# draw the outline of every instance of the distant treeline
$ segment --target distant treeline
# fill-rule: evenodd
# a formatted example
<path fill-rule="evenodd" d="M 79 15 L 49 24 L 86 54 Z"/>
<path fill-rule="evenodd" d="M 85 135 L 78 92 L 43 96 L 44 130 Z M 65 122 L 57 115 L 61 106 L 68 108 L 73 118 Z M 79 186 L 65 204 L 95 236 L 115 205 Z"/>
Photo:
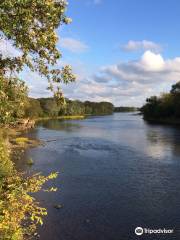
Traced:
<path fill-rule="evenodd" d="M 88 115 L 103 115 L 112 114 L 114 110 L 114 107 L 112 103 L 106 102 L 92 102 L 88 101 L 82 102 L 77 100 L 73 101 L 66 99 L 66 104 L 63 106 L 58 104 L 55 99 L 51 98 L 41 98 L 37 99 L 29 98 L 28 103 L 29 101 L 28 106 L 25 113 L 26 117 L 34 118 L 49 117 L 67 116 Z"/>
<path fill-rule="evenodd" d="M 151 121 L 155 121 L 171 123 L 180 123 L 180 82 L 176 83 L 178 84 L 173 85 L 171 90 L 170 93 L 164 94 L 163 93 L 160 97 L 154 96 L 151 97 L 146 100 L 146 104 L 141 108 L 141 111 L 144 117 L 144 119 Z"/>
<path fill-rule="evenodd" d="M 114 107 L 114 112 L 129 112 L 138 111 L 138 108 L 134 107 Z"/>

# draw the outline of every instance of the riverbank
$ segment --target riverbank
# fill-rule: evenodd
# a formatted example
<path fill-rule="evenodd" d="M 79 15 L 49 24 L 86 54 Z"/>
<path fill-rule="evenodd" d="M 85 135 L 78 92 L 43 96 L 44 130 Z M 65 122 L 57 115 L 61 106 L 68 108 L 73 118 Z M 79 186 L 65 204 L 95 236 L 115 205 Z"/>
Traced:
<path fill-rule="evenodd" d="M 7 149 L 8 153 L 9 151 L 10 160 L 14 163 L 18 160 L 26 149 L 36 147 L 40 145 L 43 145 L 43 142 L 38 139 L 32 139 L 25 137 L 23 137 L 24 132 L 29 129 L 22 130 L 21 128 L 17 127 L 18 128 L 12 127 L 1 127 L 0 130 L 0 139 L 3 143 Z"/>
<path fill-rule="evenodd" d="M 102 116 L 112 115 L 113 113 L 111 114 L 95 114 L 97 115 L 93 114 L 77 115 L 71 115 L 73 116 L 69 115 L 58 116 L 52 117 L 54 116 L 48 117 L 42 117 L 33 119 L 35 122 L 36 123 L 40 121 L 49 120 L 81 120 L 85 119 L 89 117 L 93 117 Z"/>
<path fill-rule="evenodd" d="M 9 127 L 0 127 L 0 138 L 2 138 L 5 143 L 7 143 L 8 147 L 10 145 L 12 145 L 13 148 L 20 147 L 26 148 L 36 146 L 40 144 L 41 142 L 40 140 L 30 139 L 26 137 L 22 137 L 24 133 L 28 130 L 29 130 L 29 128 L 23 129 L 19 127 L 11 127 L 7 126 Z"/>
<path fill-rule="evenodd" d="M 35 118 L 34 121 L 37 122 L 45 120 L 57 120 L 55 119 L 60 120 L 79 120 L 84 119 L 88 116 L 82 115 L 75 115 L 73 116 L 61 116 L 51 117 L 47 117 Z"/>
<path fill-rule="evenodd" d="M 6 126 L 6 127 L 0 129 L 0 203 L 0 211 L 4 214 L 1 214 L 0 225 L 0 239 L 19 239 L 17 240 L 26 239 L 32 239 L 40 238 L 36 231 L 37 226 L 38 224 L 42 225 L 43 223 L 42 217 L 48 214 L 46 208 L 42 207 L 41 206 L 32 195 L 34 193 L 39 192 L 44 184 L 48 181 L 53 179 L 57 177 L 57 173 L 51 173 L 47 176 L 43 176 L 38 173 L 31 175 L 27 175 L 23 172 L 16 169 L 16 160 L 21 158 L 23 152 L 28 148 L 35 147 L 42 143 L 38 140 L 30 139 L 26 137 L 22 137 L 24 132 L 14 128 L 10 128 Z M 34 164 L 33 158 L 29 158 L 26 163 L 30 166 Z M 45 190 L 50 192 L 56 190 L 53 188 Z"/>
<path fill-rule="evenodd" d="M 73 116 L 69 115 L 58 116 L 52 117 L 54 116 L 48 117 L 43 117 L 35 118 L 32 120 L 36 123 L 38 123 L 40 121 L 57 120 L 83 120 L 89 117 L 98 117 L 112 115 L 118 112 L 111 112 L 113 113 L 103 114 L 93 114 L 77 115 L 71 115 Z M 133 112 L 127 111 L 125 112 L 121 112 L 124 113 L 134 113 L 134 115 L 142 115 L 142 113 L 140 112 L 137 113 L 136 111 L 131 111 Z M 120 111 L 119 113 L 121 113 Z"/>

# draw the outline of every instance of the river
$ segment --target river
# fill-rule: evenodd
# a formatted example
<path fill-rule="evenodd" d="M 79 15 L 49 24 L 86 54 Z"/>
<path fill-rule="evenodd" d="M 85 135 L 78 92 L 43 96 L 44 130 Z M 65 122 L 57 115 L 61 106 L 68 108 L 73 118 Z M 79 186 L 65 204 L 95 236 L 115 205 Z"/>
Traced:
<path fill-rule="evenodd" d="M 141 116 L 130 113 L 116 113 L 110 116 L 91 117 L 84 120 L 70 120 L 66 121 L 52 120 L 40 122 L 36 128 L 27 133 L 28 137 L 41 139 L 46 142 L 45 146 L 41 146 L 27 150 L 23 156 L 16 164 L 18 169 L 46 174 L 58 171 L 60 176 L 54 181 L 48 183 L 47 187 L 52 185 L 60 189 L 54 193 L 41 193 L 35 194 L 39 202 L 48 209 L 48 215 L 44 220 L 44 225 L 39 228 L 40 240 L 107 240 L 166 239 L 180 239 L 180 128 L 171 126 L 151 125 L 144 122 Z M 169 235 L 150 235 L 136 236 L 134 230 L 137 226 L 155 229 L 160 228 L 174 229 L 174 234 Z M 31 167 L 25 163 L 29 158 L 33 159 L 35 164 Z M 54 206 L 61 203 L 62 208 L 57 210 Z"/>

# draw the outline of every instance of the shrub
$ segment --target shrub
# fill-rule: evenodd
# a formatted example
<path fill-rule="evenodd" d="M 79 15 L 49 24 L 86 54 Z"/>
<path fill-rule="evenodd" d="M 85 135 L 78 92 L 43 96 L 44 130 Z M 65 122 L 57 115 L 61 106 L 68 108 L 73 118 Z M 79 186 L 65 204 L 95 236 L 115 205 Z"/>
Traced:
<path fill-rule="evenodd" d="M 9 157 L 9 153 L 4 143 L 1 140 L 0 145 L 0 240 L 20 240 L 27 239 L 31 237 L 34 232 L 35 234 L 37 224 L 43 224 L 42 217 L 47 214 L 46 209 L 41 207 L 31 194 L 40 191 L 45 182 L 49 180 L 57 177 L 57 173 L 53 173 L 46 177 L 39 174 L 37 174 L 28 177 L 21 173 L 18 173 L 15 169 L 12 162 Z M 57 189 L 52 188 L 48 191 L 53 191 Z"/>

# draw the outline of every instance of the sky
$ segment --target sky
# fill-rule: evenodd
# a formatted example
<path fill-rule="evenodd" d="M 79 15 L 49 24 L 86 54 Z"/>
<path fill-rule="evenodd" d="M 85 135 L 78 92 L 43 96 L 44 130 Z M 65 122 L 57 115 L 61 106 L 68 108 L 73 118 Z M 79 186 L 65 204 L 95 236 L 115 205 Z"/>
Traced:
<path fill-rule="evenodd" d="M 70 64 L 77 77 L 76 82 L 62 87 L 66 97 L 73 99 L 96 101 L 110 101 L 116 106 L 142 106 L 145 102 L 147 97 L 154 95 L 159 95 L 170 90 L 172 84 L 180 80 L 180 13 L 179 15 L 180 4 L 180 0 L 76 0 L 69 0 L 67 15 L 73 19 L 71 25 L 62 26 L 57 31 L 59 37 L 58 48 L 62 52 L 63 56 L 61 60 L 63 64 Z M 30 96 L 37 97 L 48 97 L 50 93 L 46 90 L 47 82 L 36 74 L 27 71 L 22 74 L 29 86 L 30 92 Z M 0 51 L 2 50 L 0 44 Z"/>

